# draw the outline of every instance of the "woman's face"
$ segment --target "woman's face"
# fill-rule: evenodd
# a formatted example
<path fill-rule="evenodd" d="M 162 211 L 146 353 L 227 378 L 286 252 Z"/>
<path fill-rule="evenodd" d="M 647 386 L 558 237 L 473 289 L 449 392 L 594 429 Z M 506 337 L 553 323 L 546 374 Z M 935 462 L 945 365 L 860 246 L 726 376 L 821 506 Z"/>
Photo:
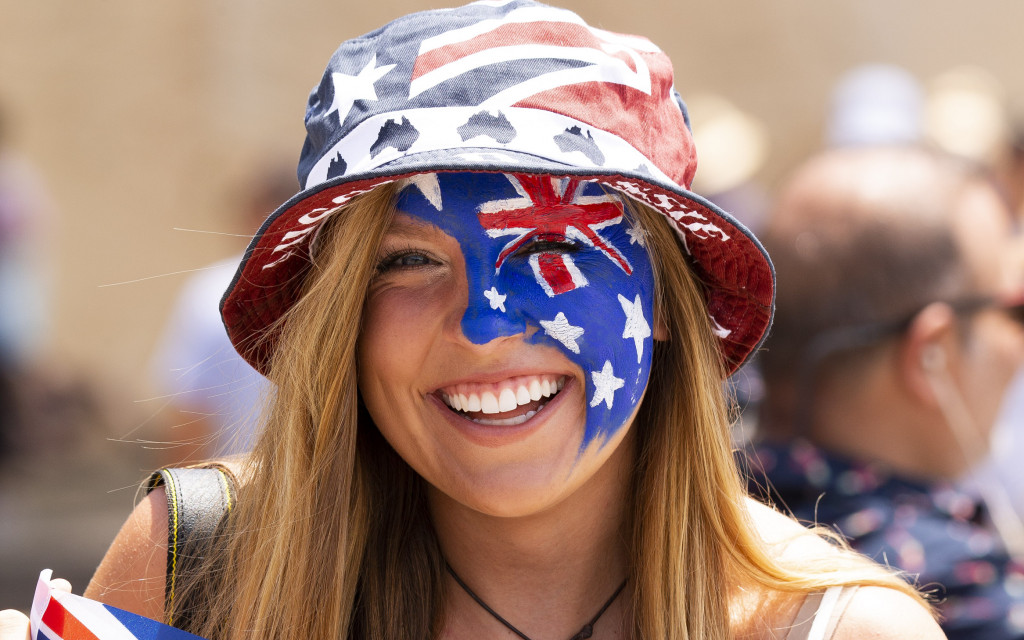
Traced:
<path fill-rule="evenodd" d="M 383 436 L 418 473 L 447 495 L 478 510 L 499 515 L 521 514 L 553 503 L 583 484 L 610 456 L 628 430 L 644 392 L 651 369 L 654 279 L 641 230 L 632 226 L 617 195 L 606 193 L 597 184 L 545 177 L 475 173 L 450 173 L 419 176 L 400 189 L 394 223 L 382 243 L 377 273 L 369 288 L 358 352 L 360 388 L 364 402 Z"/>

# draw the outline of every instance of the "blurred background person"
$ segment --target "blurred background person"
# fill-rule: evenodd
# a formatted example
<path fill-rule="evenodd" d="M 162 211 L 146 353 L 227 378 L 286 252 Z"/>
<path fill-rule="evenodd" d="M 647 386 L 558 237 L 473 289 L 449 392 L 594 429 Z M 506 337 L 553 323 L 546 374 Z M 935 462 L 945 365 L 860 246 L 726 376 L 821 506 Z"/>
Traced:
<path fill-rule="evenodd" d="M 0 600 L 25 602 L 25 585 L 34 581 L 42 565 L 55 567 L 81 584 L 89 578 L 134 493 L 104 491 L 87 502 L 77 499 L 74 486 L 115 488 L 153 463 L 143 450 L 114 441 L 138 423 L 139 413 L 132 405 L 116 402 L 113 387 L 79 369 L 64 353 L 54 352 L 51 331 L 54 319 L 53 275 L 61 253 L 56 243 L 62 224 L 48 187 L 54 178 L 23 153 L 23 123 L 35 115 L 0 103 L 0 567 Z M 69 530 L 76 533 L 76 545 L 67 545 L 64 537 Z"/>
<path fill-rule="evenodd" d="M 956 65 L 929 80 L 923 122 L 923 136 L 930 144 L 975 163 L 991 172 L 1012 216 L 1015 229 L 1020 232 L 1024 202 L 1024 131 L 1014 127 L 1005 84 L 991 72 L 976 66 Z M 993 446 L 990 453 L 965 480 L 965 488 L 977 494 L 984 494 L 989 507 L 996 519 L 1007 521 L 1024 519 L 1024 471 L 1019 463 L 1024 454 L 1024 370 L 1010 385 L 1003 397 L 992 435 Z M 1024 246 L 1018 244 L 1005 254 L 1005 260 L 1024 266 Z"/>
<path fill-rule="evenodd" d="M 38 356 L 45 342 L 50 321 L 50 272 L 48 240 L 53 217 L 52 203 L 41 178 L 33 166 L 12 147 L 9 137 L 12 127 L 4 107 L 0 104 L 0 361 L 20 367 Z"/>
<path fill-rule="evenodd" d="M 20 396 L 25 377 L 36 364 L 46 339 L 50 322 L 50 268 L 47 249 L 49 230 L 52 220 L 52 203 L 37 172 L 10 144 L 11 124 L 4 105 L 0 104 L 0 458 L 11 454 L 25 436 Z"/>
<path fill-rule="evenodd" d="M 1024 360 L 1024 331 L 1020 303 L 1022 276 L 1005 258 L 1016 239 L 1005 202 L 987 176 L 963 160 L 913 147 L 862 147 L 824 152 L 800 167 L 784 186 L 762 234 L 778 273 L 777 309 L 772 333 L 760 357 L 767 387 L 758 424 L 758 440 L 751 453 L 751 488 L 803 520 L 836 527 L 859 551 L 900 568 L 938 590 L 949 638 L 1024 638 L 1024 576 L 1010 558 L 984 506 L 953 485 L 985 456 L 1002 393 Z M 1004 522 L 1000 532 L 1019 545 L 1020 526 Z"/>
<path fill-rule="evenodd" d="M 1015 219 L 1015 227 L 1019 232 L 1024 214 L 1024 125 L 1013 126 L 1006 86 L 993 74 L 978 66 L 957 65 L 935 75 L 925 84 L 908 70 L 898 65 L 873 63 L 857 66 L 839 77 L 832 92 L 825 139 L 828 147 L 846 147 L 900 144 L 924 144 L 967 160 L 991 172 Z M 983 491 L 989 508 L 997 520 L 1011 521 L 1024 518 L 1024 474 L 1018 462 L 1024 454 L 1024 371 L 1011 384 L 1003 398 L 1003 406 L 993 428 L 993 449 L 963 481 L 964 488 L 977 494 Z M 1024 246 L 1019 245 L 1009 251 L 1007 258 L 1024 264 Z"/>
<path fill-rule="evenodd" d="M 249 450 L 256 437 L 263 397 L 271 388 L 269 382 L 238 355 L 228 337 L 219 313 L 219 301 L 230 285 L 242 256 L 238 254 L 199 269 L 184 282 L 153 356 L 151 368 L 157 388 L 166 396 L 169 416 L 165 458 L 169 464 L 241 453 Z M 264 219 L 281 203 L 299 191 L 299 185 L 293 170 L 283 163 L 259 169 L 235 188 L 235 201 L 241 203 L 237 216 L 239 230 L 249 236 L 254 234 Z"/>

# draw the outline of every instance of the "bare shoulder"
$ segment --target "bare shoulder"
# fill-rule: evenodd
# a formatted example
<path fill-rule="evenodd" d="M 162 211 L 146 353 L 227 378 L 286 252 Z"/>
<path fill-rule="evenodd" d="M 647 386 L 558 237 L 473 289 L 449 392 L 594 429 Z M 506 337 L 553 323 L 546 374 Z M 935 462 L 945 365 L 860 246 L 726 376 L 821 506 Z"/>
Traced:
<path fill-rule="evenodd" d="M 857 589 L 842 615 L 833 635 L 832 640 L 879 640 L 892 639 L 937 640 L 945 637 L 929 611 L 910 595 L 894 589 L 872 586 L 863 586 Z M 849 552 L 835 546 L 790 517 L 755 501 L 750 501 L 747 508 L 752 524 L 771 553 L 778 560 L 794 559 L 803 563 L 810 561 L 827 561 L 831 557 L 840 557 Z M 767 625 L 777 629 L 785 628 L 792 623 L 792 616 L 804 598 L 800 597 L 796 603 L 782 598 L 778 600 L 779 614 Z"/>
<path fill-rule="evenodd" d="M 898 591 L 881 587 L 861 587 L 855 593 L 842 616 L 833 636 L 833 640 L 861 640 L 865 639 L 878 640 L 895 639 L 918 640 L 940 640 L 946 637 L 933 617 L 924 607 L 908 595 Z"/>
<path fill-rule="evenodd" d="M 121 528 L 102 560 L 85 592 L 87 597 L 154 619 L 162 620 L 164 610 L 164 590 L 166 571 L 168 524 L 167 499 L 163 488 L 157 488 L 149 493 L 136 507 Z"/>
<path fill-rule="evenodd" d="M 752 498 L 747 497 L 745 501 L 745 507 L 754 525 L 766 540 L 771 541 L 791 537 L 807 529 L 796 521 L 774 509 Z"/>
<path fill-rule="evenodd" d="M 838 553 L 836 548 L 811 530 L 790 517 L 749 497 L 746 505 L 747 511 L 754 528 L 768 547 L 774 551 L 777 556 L 786 555 L 798 555 L 825 556 Z"/>

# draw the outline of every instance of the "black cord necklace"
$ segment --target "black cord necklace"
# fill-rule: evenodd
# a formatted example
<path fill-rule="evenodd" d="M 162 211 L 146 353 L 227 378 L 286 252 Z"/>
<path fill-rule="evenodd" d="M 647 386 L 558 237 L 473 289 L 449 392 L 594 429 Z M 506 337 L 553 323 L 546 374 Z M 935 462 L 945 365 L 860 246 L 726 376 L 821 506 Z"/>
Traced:
<path fill-rule="evenodd" d="M 487 612 L 503 625 L 524 640 L 532 640 L 506 620 L 485 603 L 478 595 L 474 593 L 446 561 L 446 568 L 448 572 L 461 588 Z M 568 640 L 585 640 L 592 637 L 594 625 L 616 599 L 626 586 L 627 580 L 624 580 L 592 619 L 583 626 L 579 631 Z"/>

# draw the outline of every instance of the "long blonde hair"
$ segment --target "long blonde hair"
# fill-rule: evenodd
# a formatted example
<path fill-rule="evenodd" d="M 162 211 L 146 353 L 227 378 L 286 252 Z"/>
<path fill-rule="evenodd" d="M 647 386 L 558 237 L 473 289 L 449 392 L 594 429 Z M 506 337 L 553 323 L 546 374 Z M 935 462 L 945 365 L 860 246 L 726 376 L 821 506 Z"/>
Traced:
<path fill-rule="evenodd" d="M 241 475 L 237 507 L 208 551 L 207 567 L 182 581 L 181 597 L 209 608 L 191 617 L 188 630 L 213 640 L 357 638 L 361 640 L 430 639 L 440 636 L 444 600 L 443 561 L 427 510 L 423 482 L 383 440 L 358 399 L 355 353 L 367 285 L 374 274 L 377 249 L 390 223 L 396 190 L 391 184 L 364 195 L 333 216 L 322 231 L 303 295 L 280 324 L 271 377 L 277 388 L 262 437 Z M 808 592 L 839 584 L 878 584 L 916 595 L 912 588 L 889 572 L 854 554 L 835 554 L 784 565 L 772 556 L 754 529 L 744 503 L 746 495 L 732 458 L 726 405 L 721 383 L 724 373 L 699 286 L 684 257 L 679 241 L 659 213 L 637 204 L 633 212 L 647 232 L 657 283 L 658 306 L 671 338 L 656 345 L 651 381 L 635 425 L 639 442 L 633 490 L 631 568 L 635 637 L 662 640 L 730 638 L 730 599 L 738 587 L 758 586 L 777 591 Z"/>

